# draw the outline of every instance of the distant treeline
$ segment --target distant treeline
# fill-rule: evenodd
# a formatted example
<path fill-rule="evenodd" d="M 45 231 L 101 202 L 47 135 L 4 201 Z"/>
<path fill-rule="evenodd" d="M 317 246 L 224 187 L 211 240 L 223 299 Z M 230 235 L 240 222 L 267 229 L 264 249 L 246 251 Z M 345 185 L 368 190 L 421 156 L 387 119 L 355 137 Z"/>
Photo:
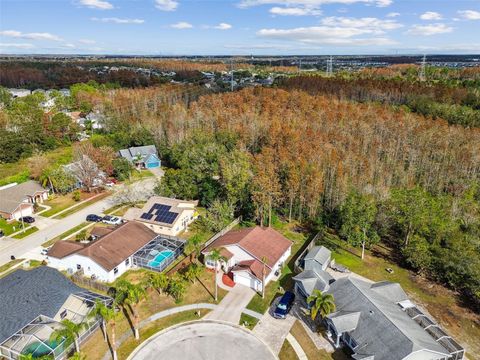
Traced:
<path fill-rule="evenodd" d="M 320 94 L 333 95 L 343 100 L 351 100 L 361 102 L 377 102 L 386 104 L 406 106 L 412 111 L 434 118 L 443 118 L 451 124 L 457 124 L 467 127 L 480 127 L 480 92 L 478 88 L 455 87 L 440 83 L 427 83 L 396 78 L 366 78 L 360 77 L 356 78 L 334 77 L 330 78 L 319 76 L 297 76 L 289 78 L 280 79 L 278 83 L 279 87 L 290 90 L 296 89 L 305 91 L 313 95 Z"/>
<path fill-rule="evenodd" d="M 63 88 L 67 88 L 71 85 L 78 83 L 85 83 L 93 80 L 101 84 L 111 83 L 121 87 L 134 88 L 153 86 L 167 82 L 171 79 L 155 74 L 150 75 L 143 73 L 136 72 L 134 66 L 130 69 L 121 69 L 114 71 L 99 71 L 92 67 L 105 65 L 112 66 L 126 66 L 129 64 L 100 63 L 96 64 L 90 63 L 86 64 L 80 63 L 42 62 L 8 62 L 0 64 L 0 85 L 9 88 L 45 89 L 54 88 L 58 89 Z M 173 80 L 182 81 L 186 80 L 195 82 L 202 79 L 202 75 L 198 70 L 182 69 L 178 69 Z"/>

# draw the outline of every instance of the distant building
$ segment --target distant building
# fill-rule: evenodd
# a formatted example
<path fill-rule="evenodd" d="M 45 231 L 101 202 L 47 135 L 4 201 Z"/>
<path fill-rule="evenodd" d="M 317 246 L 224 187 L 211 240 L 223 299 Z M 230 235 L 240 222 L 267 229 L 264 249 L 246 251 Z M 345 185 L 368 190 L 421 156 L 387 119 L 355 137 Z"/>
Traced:
<path fill-rule="evenodd" d="M 107 175 L 101 170 L 98 167 L 94 162 L 85 155 L 84 154 L 84 159 L 81 161 L 74 162 L 63 166 L 64 171 L 74 177 L 76 181 L 73 188 L 76 189 L 80 189 L 85 187 L 83 175 L 88 174 L 94 174 L 93 179 L 91 179 L 91 187 L 99 187 L 103 185 L 107 179 Z M 85 169 L 85 167 L 97 170 L 91 172 L 89 169 Z"/>
<path fill-rule="evenodd" d="M 28 181 L 20 184 L 13 183 L 0 188 L 0 216 L 9 221 L 17 220 L 23 217 L 32 215 L 34 211 L 34 203 L 41 203 L 48 198 L 49 191 L 41 186 L 40 184 L 34 181 Z"/>
<path fill-rule="evenodd" d="M 159 234 L 174 236 L 188 229 L 188 225 L 192 223 L 197 216 L 195 208 L 198 204 L 198 201 L 188 201 L 157 196 L 154 196 L 149 199 L 142 209 L 136 208 L 131 208 L 124 214 L 124 219 L 140 222 Z"/>
<path fill-rule="evenodd" d="M 24 97 L 30 95 L 31 95 L 32 92 L 30 90 L 26 89 L 8 89 L 8 92 L 13 96 L 11 97 L 18 98 Z"/>
<path fill-rule="evenodd" d="M 147 145 L 149 146 L 132 147 L 127 149 L 123 149 L 119 151 L 119 156 L 124 158 L 131 162 L 135 167 L 140 168 L 156 168 L 161 166 L 161 162 L 158 156 L 157 148 L 153 145 Z"/>

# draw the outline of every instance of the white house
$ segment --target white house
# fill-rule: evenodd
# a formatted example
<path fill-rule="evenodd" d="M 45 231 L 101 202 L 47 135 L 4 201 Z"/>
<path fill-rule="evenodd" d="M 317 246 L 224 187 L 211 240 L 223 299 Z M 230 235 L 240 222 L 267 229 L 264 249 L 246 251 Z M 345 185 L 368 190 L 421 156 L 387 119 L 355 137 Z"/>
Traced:
<path fill-rule="evenodd" d="M 206 247 L 202 252 L 205 257 L 205 263 L 208 268 L 214 268 L 215 264 L 207 257 L 213 249 L 219 249 L 221 254 L 227 261 L 220 261 L 220 266 L 226 273 L 231 272 L 233 275 L 233 282 L 248 286 L 257 291 L 262 291 L 262 280 L 265 275 L 265 286 L 269 282 L 282 267 L 290 255 L 292 243 L 278 232 L 270 228 L 263 228 L 258 226 L 252 228 L 230 231 L 217 239 Z"/>
<path fill-rule="evenodd" d="M 124 216 L 124 219 L 142 223 L 157 233 L 165 235 L 175 236 L 181 232 L 187 230 L 189 225 L 196 219 L 197 215 L 195 208 L 198 204 L 198 201 L 188 201 L 157 196 L 154 196 L 149 199 L 142 209 L 136 208 L 130 208 Z"/>
<path fill-rule="evenodd" d="M 112 282 L 133 266 L 133 261 L 132 256 L 151 241 L 157 237 L 157 234 L 140 223 L 136 222 L 127 222 L 102 236 L 96 240 L 86 244 L 73 241 L 60 241 L 54 244 L 47 254 L 48 265 L 57 269 L 72 272 L 82 271 L 84 275 L 89 277 L 93 276 L 100 281 Z"/>

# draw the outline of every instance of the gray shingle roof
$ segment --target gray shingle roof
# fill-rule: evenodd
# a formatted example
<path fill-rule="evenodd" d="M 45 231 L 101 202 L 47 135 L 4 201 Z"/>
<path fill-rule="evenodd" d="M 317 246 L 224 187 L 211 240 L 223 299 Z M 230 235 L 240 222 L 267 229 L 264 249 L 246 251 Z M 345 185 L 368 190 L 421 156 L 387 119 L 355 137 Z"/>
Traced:
<path fill-rule="evenodd" d="M 137 156 L 138 157 L 138 161 L 143 161 L 147 160 L 148 157 L 153 154 L 157 155 L 158 154 L 155 145 L 146 145 L 148 146 L 132 147 L 127 149 L 123 149 L 119 151 L 120 156 L 130 161 L 137 160 Z"/>
<path fill-rule="evenodd" d="M 305 295 L 310 296 L 313 292 L 315 290 L 325 291 L 333 280 L 333 278 L 326 272 L 322 270 L 318 271 L 306 270 L 301 273 L 293 278 L 293 279 L 302 289 Z"/>
<path fill-rule="evenodd" d="M 334 295 L 337 311 L 327 317 L 333 318 L 352 313 L 359 312 L 360 316 L 355 330 L 349 332 L 350 336 L 355 340 L 358 345 L 354 350 L 358 359 L 374 355 L 374 360 L 399 360 L 414 352 L 417 352 L 415 359 L 426 359 L 430 360 L 441 359 L 448 355 L 448 351 L 439 344 L 421 327 L 404 312 L 396 302 L 391 300 L 403 297 L 396 286 L 392 286 L 388 283 L 382 283 L 372 284 L 355 278 L 351 277 L 336 280 L 329 288 L 328 292 Z"/>
<path fill-rule="evenodd" d="M 0 280 L 0 343 L 1 343 L 28 324 L 34 319 L 40 315 L 48 316 L 53 318 L 70 295 L 84 291 L 69 280 L 58 271 L 52 268 L 44 266 L 27 271 L 20 269 L 8 275 Z"/>
<path fill-rule="evenodd" d="M 34 181 L 28 181 L 23 183 L 0 190 L 0 211 L 3 211 L 9 213 L 13 212 L 28 196 L 32 196 L 38 192 L 43 192 L 47 191 L 38 183 Z"/>
<path fill-rule="evenodd" d="M 304 258 L 305 262 L 309 261 L 310 260 L 314 260 L 321 264 L 322 265 L 326 263 L 330 260 L 331 255 L 331 251 L 325 247 L 323 246 L 317 246 L 312 248 Z"/>

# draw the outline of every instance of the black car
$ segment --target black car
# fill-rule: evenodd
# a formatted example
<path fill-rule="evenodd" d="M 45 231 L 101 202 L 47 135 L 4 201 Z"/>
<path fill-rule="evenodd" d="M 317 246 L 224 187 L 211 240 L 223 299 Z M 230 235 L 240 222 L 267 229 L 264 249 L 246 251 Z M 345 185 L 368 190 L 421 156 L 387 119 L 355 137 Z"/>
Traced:
<path fill-rule="evenodd" d="M 295 299 L 295 297 L 294 293 L 287 291 L 282 297 L 279 302 L 274 311 L 273 316 L 278 319 L 285 319 L 287 315 L 291 309 Z"/>
<path fill-rule="evenodd" d="M 28 223 L 30 224 L 35 222 L 35 219 L 33 217 L 29 216 L 25 216 L 19 219 L 22 222 Z"/>
<path fill-rule="evenodd" d="M 88 216 L 87 214 L 86 221 L 95 222 L 99 222 L 103 220 L 103 217 L 99 216 L 95 214 L 89 214 Z"/>
<path fill-rule="evenodd" d="M 4 231 L 2 230 L 0 230 L 0 238 L 4 236 Z"/>

